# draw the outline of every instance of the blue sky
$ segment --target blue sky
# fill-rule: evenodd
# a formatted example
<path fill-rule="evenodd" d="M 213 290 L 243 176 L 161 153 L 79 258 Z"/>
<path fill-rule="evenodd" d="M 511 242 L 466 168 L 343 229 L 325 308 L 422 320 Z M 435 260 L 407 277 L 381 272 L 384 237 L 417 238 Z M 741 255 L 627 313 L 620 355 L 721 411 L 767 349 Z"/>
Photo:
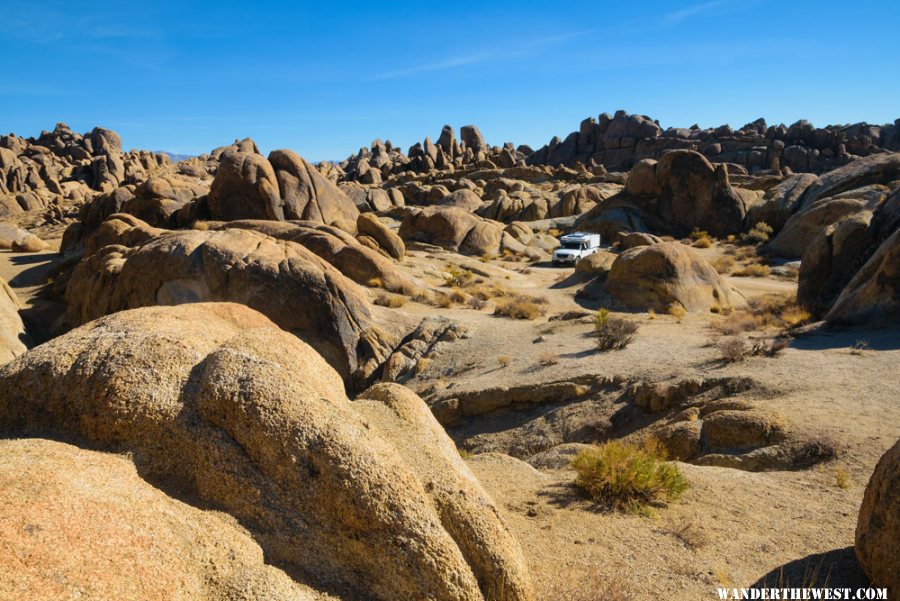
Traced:
<path fill-rule="evenodd" d="M 405 148 L 429 135 L 435 140 L 444 124 L 477 124 L 489 142 L 539 145 L 574 130 L 582 118 L 620 109 L 651 115 L 664 126 L 743 124 L 763 115 L 772 124 L 806 118 L 818 125 L 864 121 L 883 124 L 900 116 L 900 6 L 893 0 L 855 2 L 766 0 L 690 0 L 682 2 L 372 2 L 152 2 L 109 3 L 0 0 L 0 55 L 4 66 L 0 88 L 0 131 L 32 136 L 62 120 L 80 132 L 99 124 L 119 131 L 125 146 L 197 154 L 251 135 L 263 149 L 292 148 L 311 160 L 341 159 L 376 138 L 389 139 Z"/>

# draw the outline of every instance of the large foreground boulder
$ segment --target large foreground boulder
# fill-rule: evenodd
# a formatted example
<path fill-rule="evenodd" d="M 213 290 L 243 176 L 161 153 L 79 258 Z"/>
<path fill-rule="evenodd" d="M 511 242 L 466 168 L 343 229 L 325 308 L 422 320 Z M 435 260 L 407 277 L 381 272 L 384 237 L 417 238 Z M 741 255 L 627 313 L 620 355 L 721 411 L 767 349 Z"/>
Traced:
<path fill-rule="evenodd" d="M 357 368 L 357 347 L 361 334 L 372 322 L 370 307 L 362 290 L 329 263 L 298 243 L 278 240 L 247 229 L 230 229 L 222 231 L 181 231 L 161 234 L 133 248 L 123 247 L 124 238 L 136 230 L 140 240 L 145 234 L 143 227 L 123 228 L 117 244 L 112 239 L 76 266 L 66 291 L 70 324 L 77 325 L 114 312 L 139 307 L 213 301 L 239 302 L 260 311 L 284 329 L 300 337 L 316 348 L 343 377 L 348 378 Z"/>
<path fill-rule="evenodd" d="M 0 428 L 4 435 L 54 437 L 87 441 L 93 448 L 129 453 L 142 477 L 164 490 L 225 511 L 239 521 L 262 548 L 268 563 L 278 565 L 300 582 L 348 599 L 463 601 L 531 601 L 534 597 L 521 553 L 495 508 L 419 397 L 396 385 L 380 386 L 355 403 L 345 397 L 340 376 L 313 349 L 246 306 L 224 303 L 145 308 L 101 318 L 41 346 L 0 369 Z"/>
<path fill-rule="evenodd" d="M 727 283 L 699 253 L 687 246 L 676 242 L 662 242 L 656 244 L 633 248 L 621 254 L 613 263 L 606 281 L 606 291 L 618 302 L 629 308 L 640 310 L 668 311 L 675 306 L 691 312 L 707 311 L 714 309 L 727 310 L 734 307 L 740 300 Z"/>
<path fill-rule="evenodd" d="M 28 336 L 21 318 L 18 312 L 19 308 L 19 303 L 16 295 L 3 278 L 0 278 L 0 364 L 5 363 L 24 353 L 27 349 Z"/>
<path fill-rule="evenodd" d="M 874 585 L 878 587 L 888 587 L 890 597 L 900 592 L 900 440 L 879 459 L 866 488 L 858 519 L 855 540 L 855 549 L 857 558 Z"/>
<path fill-rule="evenodd" d="M 114 599 L 118 601 L 169 601 L 174 599 L 254 601 L 260 599 L 276 601 L 323 601 L 327 598 L 267 563 L 261 548 L 234 520 L 216 512 L 202 510 L 172 498 L 140 478 L 133 464 L 124 456 L 81 449 L 71 445 L 43 439 L 0 440 L 0 599 Z"/>

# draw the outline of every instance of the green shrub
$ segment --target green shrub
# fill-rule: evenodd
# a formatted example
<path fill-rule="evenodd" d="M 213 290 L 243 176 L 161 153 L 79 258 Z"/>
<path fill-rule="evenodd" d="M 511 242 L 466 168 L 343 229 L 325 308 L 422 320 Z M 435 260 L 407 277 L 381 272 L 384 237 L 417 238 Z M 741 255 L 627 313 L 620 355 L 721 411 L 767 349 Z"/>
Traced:
<path fill-rule="evenodd" d="M 656 439 L 650 439 L 640 446 L 616 441 L 611 441 L 582 450 L 571 463 L 577 474 L 575 484 L 584 491 L 594 500 L 611 508 L 637 511 L 649 504 L 677 500 L 687 488 L 687 482 L 675 464 L 665 462 L 665 454 Z"/>

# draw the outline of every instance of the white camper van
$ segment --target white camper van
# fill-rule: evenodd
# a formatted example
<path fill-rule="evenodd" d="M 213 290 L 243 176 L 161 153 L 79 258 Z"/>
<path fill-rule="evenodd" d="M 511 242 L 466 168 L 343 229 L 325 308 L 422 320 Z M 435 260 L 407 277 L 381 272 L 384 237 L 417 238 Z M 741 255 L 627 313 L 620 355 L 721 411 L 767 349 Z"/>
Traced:
<path fill-rule="evenodd" d="M 554 266 L 561 264 L 570 264 L 574 265 L 579 259 L 595 253 L 599 250 L 601 242 L 601 238 L 600 234 L 577 232 L 560 237 L 560 247 L 555 250 L 552 256 L 552 262 Z"/>

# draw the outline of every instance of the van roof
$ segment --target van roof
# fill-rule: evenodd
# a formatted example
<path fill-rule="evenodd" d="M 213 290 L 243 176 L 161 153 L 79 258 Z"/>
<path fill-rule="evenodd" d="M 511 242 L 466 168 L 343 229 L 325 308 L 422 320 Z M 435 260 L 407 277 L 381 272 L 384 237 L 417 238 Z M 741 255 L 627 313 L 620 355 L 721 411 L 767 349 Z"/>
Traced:
<path fill-rule="evenodd" d="M 562 236 L 561 240 L 568 240 L 572 241 L 581 240 L 592 236 L 596 236 L 598 234 L 593 234 L 582 232 L 577 232 Z"/>

